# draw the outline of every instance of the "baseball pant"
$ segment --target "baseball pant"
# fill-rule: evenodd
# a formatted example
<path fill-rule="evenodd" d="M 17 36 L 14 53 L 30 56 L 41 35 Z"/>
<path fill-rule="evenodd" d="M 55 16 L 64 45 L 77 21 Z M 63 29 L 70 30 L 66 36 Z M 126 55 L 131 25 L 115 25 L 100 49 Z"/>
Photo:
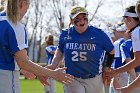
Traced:
<path fill-rule="evenodd" d="M 20 76 L 19 71 L 12 71 L 4 70 L 0 70 L 0 93 L 20 93 L 20 89 L 19 76 L 19 74 Z"/>
<path fill-rule="evenodd" d="M 128 83 L 128 76 L 127 72 L 123 72 L 125 73 L 121 73 L 115 77 L 121 88 L 122 87 L 123 87 L 127 85 Z M 113 85 L 113 80 L 110 85 L 109 93 L 121 93 L 119 91 L 115 90 L 114 86 Z"/>
<path fill-rule="evenodd" d="M 55 82 L 56 81 L 50 78 L 49 80 L 48 78 L 48 82 L 49 82 L 51 86 L 45 85 L 44 87 L 45 93 L 56 93 L 55 88 L 55 84 L 56 86 Z"/>
<path fill-rule="evenodd" d="M 65 85 L 64 88 L 64 93 L 102 93 L 103 89 L 102 75 L 100 75 L 96 76 L 97 77 L 87 79 L 75 78 L 74 82 L 71 83 L 73 84 Z"/>

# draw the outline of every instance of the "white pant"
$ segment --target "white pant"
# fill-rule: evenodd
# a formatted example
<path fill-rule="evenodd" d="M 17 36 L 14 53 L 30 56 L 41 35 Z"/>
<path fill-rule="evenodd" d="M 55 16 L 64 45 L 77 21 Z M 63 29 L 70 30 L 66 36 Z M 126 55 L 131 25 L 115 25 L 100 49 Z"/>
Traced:
<path fill-rule="evenodd" d="M 55 87 L 56 83 L 55 85 L 55 80 L 54 80 L 50 78 L 49 80 L 48 78 L 48 82 L 49 82 L 51 86 L 49 86 L 45 85 L 44 87 L 45 93 L 56 93 L 56 89 L 55 91 L 56 88 Z"/>
<path fill-rule="evenodd" d="M 125 73 L 121 73 L 115 77 L 121 88 L 122 87 L 123 87 L 127 85 L 128 83 L 128 76 L 127 72 L 123 72 Z M 110 93 L 121 93 L 119 91 L 115 90 L 113 85 L 113 81 L 111 81 L 109 92 Z"/>
<path fill-rule="evenodd" d="M 103 89 L 103 87 L 102 76 L 100 75 L 98 76 L 97 76 L 93 78 L 86 79 L 76 78 L 75 79 L 72 83 L 73 84 L 65 85 L 64 87 L 65 93 L 102 93 Z"/>
<path fill-rule="evenodd" d="M 111 86 L 108 86 L 104 85 L 104 93 L 109 93 L 109 87 Z"/>
<path fill-rule="evenodd" d="M 19 78 L 19 74 L 20 76 L 19 71 L 12 71 L 4 70 L 0 70 L 0 93 L 20 93 L 20 89 Z"/>

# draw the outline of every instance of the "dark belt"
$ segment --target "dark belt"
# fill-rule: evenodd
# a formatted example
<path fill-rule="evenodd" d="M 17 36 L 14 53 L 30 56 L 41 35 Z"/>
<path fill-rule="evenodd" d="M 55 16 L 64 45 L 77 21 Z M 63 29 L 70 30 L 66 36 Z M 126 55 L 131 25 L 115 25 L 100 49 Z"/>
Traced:
<path fill-rule="evenodd" d="M 76 76 L 77 78 L 86 79 L 93 78 L 100 75 L 102 73 L 100 73 L 96 75 L 89 74 L 84 76 Z"/>

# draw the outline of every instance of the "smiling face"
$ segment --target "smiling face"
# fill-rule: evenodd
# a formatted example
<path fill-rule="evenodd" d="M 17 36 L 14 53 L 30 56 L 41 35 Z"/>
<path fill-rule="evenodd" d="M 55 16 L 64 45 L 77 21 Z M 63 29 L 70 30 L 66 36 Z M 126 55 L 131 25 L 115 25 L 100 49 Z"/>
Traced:
<path fill-rule="evenodd" d="M 88 19 L 87 14 L 83 13 L 82 13 L 78 15 L 73 19 L 71 20 L 73 25 L 75 26 L 76 30 L 80 33 L 85 32 L 88 26 Z"/>

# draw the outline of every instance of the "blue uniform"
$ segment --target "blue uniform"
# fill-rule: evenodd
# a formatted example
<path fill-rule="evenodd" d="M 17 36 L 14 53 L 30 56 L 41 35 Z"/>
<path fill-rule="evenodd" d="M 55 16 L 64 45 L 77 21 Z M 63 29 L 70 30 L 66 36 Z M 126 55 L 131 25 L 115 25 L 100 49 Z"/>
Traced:
<path fill-rule="evenodd" d="M 122 57 L 122 61 L 123 63 L 126 58 L 131 58 L 132 59 L 133 58 L 132 54 L 133 56 L 132 51 L 132 41 L 133 40 L 129 39 L 128 40 L 124 42 L 121 46 L 122 48 L 121 47 Z M 135 68 L 136 73 L 137 72 L 140 72 L 140 66 L 139 66 Z"/>
<path fill-rule="evenodd" d="M 117 68 L 122 66 L 123 64 L 122 63 L 122 59 L 121 55 L 120 46 L 124 41 L 124 39 L 122 38 L 119 39 L 114 42 L 115 51 L 114 62 L 114 68 Z"/>
<path fill-rule="evenodd" d="M 110 52 L 112 51 L 114 47 L 113 46 L 109 38 L 102 30 L 89 25 L 86 31 L 81 34 L 76 31 L 74 26 L 69 29 L 69 31 L 68 30 L 63 30 L 60 36 L 59 44 L 58 47 L 61 52 L 64 53 L 64 57 L 65 65 L 67 68 L 66 72 L 76 77 L 82 77 L 87 78 L 91 76 L 99 75 L 102 71 L 102 66 L 104 58 L 105 52 L 105 51 Z M 67 33 L 69 32 L 69 34 Z"/>
<path fill-rule="evenodd" d="M 8 20 L 7 19 L 5 15 L 6 15 L 5 13 L 1 13 L 0 20 L 0 69 L 6 70 L 10 70 L 12 71 L 16 69 L 18 69 L 18 68 L 15 61 L 14 56 L 14 54 L 18 51 L 22 49 L 24 49 L 28 47 L 27 36 L 26 32 L 24 28 L 24 25 L 20 23 L 19 23 L 15 25 L 13 24 Z"/>
<path fill-rule="evenodd" d="M 14 57 L 14 54 L 19 51 L 28 47 L 27 36 L 26 32 L 24 28 L 25 28 L 23 24 L 19 22 L 17 24 L 13 24 L 12 22 L 8 20 L 5 13 L 0 13 L 0 86 L 0 92 L 3 93 L 20 93 L 20 90 L 19 85 L 20 87 L 19 80 L 19 68 L 16 61 Z"/>
<path fill-rule="evenodd" d="M 45 50 L 46 50 L 47 56 L 47 65 L 49 65 L 53 62 L 52 61 L 54 54 L 52 54 L 49 52 L 56 51 L 56 46 L 52 45 L 48 45 L 50 46 L 47 46 Z M 55 85 L 55 80 L 54 80 L 50 78 L 49 80 L 48 78 L 48 82 L 52 85 L 51 86 L 45 85 L 44 87 L 45 93 L 56 93 L 55 88 L 56 88 Z"/>
<path fill-rule="evenodd" d="M 46 47 L 46 52 L 48 57 L 47 58 L 47 64 L 51 64 L 54 54 L 49 53 L 52 51 L 55 51 L 56 50 L 56 46 L 52 45 Z"/>

